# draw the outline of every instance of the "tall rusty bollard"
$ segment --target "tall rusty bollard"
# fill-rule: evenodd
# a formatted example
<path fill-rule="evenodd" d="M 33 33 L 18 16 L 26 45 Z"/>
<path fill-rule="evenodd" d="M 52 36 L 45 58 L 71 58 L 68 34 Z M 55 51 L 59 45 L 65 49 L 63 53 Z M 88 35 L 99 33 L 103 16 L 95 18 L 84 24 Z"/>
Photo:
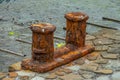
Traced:
<path fill-rule="evenodd" d="M 66 38 L 66 45 L 62 47 L 55 49 L 54 50 L 53 39 L 53 34 L 56 28 L 54 25 L 48 23 L 44 23 L 36 24 L 31 25 L 32 34 L 32 59 L 24 59 L 21 64 L 22 69 L 29 70 L 37 72 L 46 72 L 51 70 L 57 67 L 68 63 L 83 56 L 88 54 L 93 51 L 94 51 L 94 47 L 89 45 L 85 45 L 86 27 L 86 22 L 88 18 L 89 17 L 85 14 L 80 12 L 73 12 L 65 14 L 65 18 L 67 19 Z"/>
<path fill-rule="evenodd" d="M 66 27 L 67 25 L 66 30 L 66 44 L 71 44 L 78 47 L 84 47 L 85 46 L 85 42 L 86 30 L 86 19 L 87 21 L 89 17 L 84 13 L 78 12 L 73 12 L 65 14 L 66 22 L 67 22 Z"/>
<path fill-rule="evenodd" d="M 32 59 L 36 61 L 39 61 L 41 63 L 49 62 L 53 60 L 54 52 L 53 36 L 53 34 L 54 30 L 55 32 L 56 27 L 55 26 L 48 23 L 44 24 L 33 24 L 31 27 L 31 29 L 33 33 L 32 37 L 33 35 L 32 40 Z"/>

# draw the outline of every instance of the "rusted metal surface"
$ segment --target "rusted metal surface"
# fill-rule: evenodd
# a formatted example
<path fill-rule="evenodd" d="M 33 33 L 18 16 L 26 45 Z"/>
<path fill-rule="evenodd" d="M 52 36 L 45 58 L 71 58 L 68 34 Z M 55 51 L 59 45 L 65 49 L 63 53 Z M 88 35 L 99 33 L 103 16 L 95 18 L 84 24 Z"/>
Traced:
<path fill-rule="evenodd" d="M 33 24 L 31 27 L 32 32 L 33 30 L 32 43 L 32 59 L 36 61 L 36 60 L 40 62 L 41 63 L 48 62 L 53 60 L 54 51 L 53 36 L 53 32 L 55 31 L 56 27 L 50 24 L 46 23 L 47 24 Z"/>
<path fill-rule="evenodd" d="M 32 40 L 32 59 L 27 59 L 23 60 L 21 65 L 23 69 L 27 69 L 38 72 L 45 72 L 53 69 L 57 67 L 68 63 L 89 53 L 93 51 L 94 49 L 95 48 L 91 46 L 87 46 L 85 45 L 86 27 L 86 21 L 88 18 L 89 17 L 85 14 L 80 12 L 74 12 L 66 14 L 65 15 L 66 20 L 67 18 L 66 40 L 65 38 L 66 44 L 66 45 L 60 48 L 54 49 L 53 42 L 53 34 L 56 28 L 56 27 L 52 25 L 47 23 L 41 24 L 33 24 L 31 27 L 32 33 L 33 31 Z"/>
<path fill-rule="evenodd" d="M 74 45 L 78 47 L 84 47 L 85 46 L 85 42 L 86 30 L 86 21 L 88 18 L 89 17 L 85 14 L 80 12 L 73 12 L 71 13 L 65 14 L 65 19 L 66 17 L 67 21 L 66 27 L 67 25 L 66 30 L 66 44 L 70 44 Z"/>

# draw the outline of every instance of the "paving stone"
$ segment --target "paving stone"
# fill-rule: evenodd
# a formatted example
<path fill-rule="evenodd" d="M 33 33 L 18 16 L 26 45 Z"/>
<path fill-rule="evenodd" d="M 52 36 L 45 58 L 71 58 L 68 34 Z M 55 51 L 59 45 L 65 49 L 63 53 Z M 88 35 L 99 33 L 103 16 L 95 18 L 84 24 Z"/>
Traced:
<path fill-rule="evenodd" d="M 50 75 L 45 78 L 47 79 L 56 79 L 57 77 L 57 75 L 56 75 L 54 73 L 50 74 Z"/>
<path fill-rule="evenodd" d="M 68 74 L 68 73 L 72 73 L 73 72 L 69 69 L 63 69 L 63 73 L 64 72 Z"/>
<path fill-rule="evenodd" d="M 0 80 L 6 77 L 7 75 L 7 74 L 0 72 Z"/>
<path fill-rule="evenodd" d="M 60 71 L 56 71 L 55 74 L 59 76 L 64 76 L 65 73 Z"/>
<path fill-rule="evenodd" d="M 18 76 L 28 76 L 32 77 L 35 76 L 36 73 L 28 70 L 23 70 L 15 72 L 18 73 Z"/>
<path fill-rule="evenodd" d="M 108 60 L 106 59 L 98 59 L 92 62 L 94 62 L 100 64 L 107 64 L 108 62 Z"/>
<path fill-rule="evenodd" d="M 85 63 L 85 59 L 84 58 L 80 58 L 76 60 L 75 59 L 75 63 L 79 65 L 81 65 Z"/>
<path fill-rule="evenodd" d="M 29 77 L 30 76 L 20 76 L 20 80 L 30 80 Z"/>
<path fill-rule="evenodd" d="M 35 77 L 30 80 L 45 80 L 45 78 L 36 76 L 37 77 Z"/>
<path fill-rule="evenodd" d="M 81 70 L 92 71 L 96 71 L 99 65 L 94 63 L 88 63 L 90 64 L 85 64 L 81 66 L 80 67 Z"/>
<path fill-rule="evenodd" d="M 9 71 L 11 72 L 16 71 L 20 71 L 21 69 L 21 62 L 18 62 L 9 66 Z"/>
<path fill-rule="evenodd" d="M 1 80 L 15 80 L 15 78 L 4 78 Z"/>
<path fill-rule="evenodd" d="M 63 68 L 62 68 L 57 71 L 63 72 Z"/>
<path fill-rule="evenodd" d="M 98 45 L 100 46 L 95 46 L 95 50 L 98 51 L 103 51 L 108 50 L 108 46 L 102 45 Z"/>
<path fill-rule="evenodd" d="M 104 45 L 103 44 L 102 50 L 108 50 L 108 46 Z"/>
<path fill-rule="evenodd" d="M 105 38 L 101 38 L 103 39 L 98 39 L 94 40 L 94 44 L 97 45 L 105 45 L 112 44 L 114 42 L 112 40 Z"/>
<path fill-rule="evenodd" d="M 118 58 L 118 54 L 109 54 L 105 52 L 103 52 L 102 54 L 101 52 L 101 56 L 106 59 L 117 59 Z"/>
<path fill-rule="evenodd" d="M 120 72 L 114 72 L 116 73 L 112 74 L 111 78 L 113 79 L 111 80 L 120 80 Z"/>
<path fill-rule="evenodd" d="M 109 69 L 100 69 L 102 70 L 98 70 L 94 71 L 95 73 L 104 74 L 112 74 L 113 72 L 113 70 Z"/>
<path fill-rule="evenodd" d="M 107 51 L 110 53 L 120 54 L 120 47 L 110 47 Z"/>
<path fill-rule="evenodd" d="M 82 77 L 85 77 L 83 78 L 88 79 L 93 78 L 94 75 L 88 74 L 82 74 Z"/>
<path fill-rule="evenodd" d="M 95 39 L 95 37 L 91 35 L 86 35 L 86 40 L 91 40 Z"/>
<path fill-rule="evenodd" d="M 111 44 L 113 45 L 109 45 L 109 47 L 114 48 L 120 48 L 120 44 Z"/>
<path fill-rule="evenodd" d="M 111 79 L 107 76 L 100 76 L 95 80 L 109 80 Z"/>
<path fill-rule="evenodd" d="M 60 79 L 65 80 L 83 80 L 83 79 L 80 75 L 72 74 L 69 74 L 59 77 Z"/>
<path fill-rule="evenodd" d="M 10 78 L 15 78 L 19 75 L 15 72 L 9 72 L 9 74 L 8 74 Z"/>
<path fill-rule="evenodd" d="M 103 46 L 95 46 L 95 50 L 97 51 L 101 51 Z"/>
<path fill-rule="evenodd" d="M 49 76 L 49 73 L 35 73 L 36 76 L 45 77 Z"/>
<path fill-rule="evenodd" d="M 97 58 L 100 54 L 101 53 L 96 52 L 92 52 L 92 53 L 87 55 L 87 59 L 90 60 L 96 60 Z"/>
<path fill-rule="evenodd" d="M 73 71 L 77 71 L 81 68 L 80 67 L 79 65 L 75 65 L 73 66 L 67 67 L 67 69 L 69 69 Z"/>
<path fill-rule="evenodd" d="M 86 71 L 80 70 L 79 69 L 79 74 L 84 78 L 86 79 L 84 80 L 89 79 L 90 79 L 96 76 L 97 75 L 93 72 Z"/>

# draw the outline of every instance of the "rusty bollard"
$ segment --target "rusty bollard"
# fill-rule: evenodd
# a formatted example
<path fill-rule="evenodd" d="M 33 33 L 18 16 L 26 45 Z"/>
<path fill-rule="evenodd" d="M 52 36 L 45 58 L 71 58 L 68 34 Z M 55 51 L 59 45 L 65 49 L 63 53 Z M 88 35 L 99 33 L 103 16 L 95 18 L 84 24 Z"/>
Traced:
<path fill-rule="evenodd" d="M 89 17 L 84 13 L 78 12 L 73 12 L 65 14 L 66 22 L 66 44 L 71 44 L 78 47 L 84 47 L 85 46 L 85 42 L 86 30 L 86 19 L 87 21 Z"/>
<path fill-rule="evenodd" d="M 45 64 L 50 62 L 53 61 L 54 57 L 54 47 L 53 38 L 53 34 L 56 28 L 54 25 L 47 23 L 41 23 L 39 24 L 35 24 L 31 25 L 30 30 L 31 28 L 32 34 L 32 58 L 30 61 L 29 59 L 22 62 L 22 68 L 25 69 L 30 69 L 34 71 L 38 72 L 42 71 L 39 65 Z"/>
<path fill-rule="evenodd" d="M 23 60 L 21 65 L 22 69 L 33 70 L 31 71 L 40 72 L 46 72 L 51 70 L 57 67 L 68 63 L 85 55 L 90 53 L 90 52 L 94 51 L 94 47 L 89 45 L 85 45 L 86 27 L 86 22 L 88 18 L 89 17 L 85 14 L 80 12 L 73 12 L 65 14 L 65 18 L 67 19 L 66 37 L 66 45 L 60 48 L 54 49 L 53 40 L 53 34 L 56 28 L 54 25 L 48 23 L 34 24 L 31 26 L 32 34 L 32 59 L 25 59 Z"/>
<path fill-rule="evenodd" d="M 55 31 L 56 27 L 55 26 L 48 23 L 44 24 L 33 24 L 31 27 L 32 33 L 33 31 L 32 37 L 33 35 L 32 40 L 32 59 L 35 61 L 39 61 L 41 63 L 49 62 L 53 60 L 54 51 L 53 36 L 53 32 Z"/>

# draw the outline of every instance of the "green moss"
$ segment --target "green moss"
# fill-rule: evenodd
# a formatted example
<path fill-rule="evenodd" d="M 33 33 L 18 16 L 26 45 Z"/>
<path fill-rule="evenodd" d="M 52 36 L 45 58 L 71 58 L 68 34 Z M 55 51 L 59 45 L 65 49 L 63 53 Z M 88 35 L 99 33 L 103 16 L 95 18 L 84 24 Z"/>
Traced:
<path fill-rule="evenodd" d="M 7 34 L 10 36 L 16 35 L 15 34 L 15 32 L 11 31 Z"/>
<path fill-rule="evenodd" d="M 65 45 L 65 43 L 57 43 L 57 48 L 59 48 Z"/>

